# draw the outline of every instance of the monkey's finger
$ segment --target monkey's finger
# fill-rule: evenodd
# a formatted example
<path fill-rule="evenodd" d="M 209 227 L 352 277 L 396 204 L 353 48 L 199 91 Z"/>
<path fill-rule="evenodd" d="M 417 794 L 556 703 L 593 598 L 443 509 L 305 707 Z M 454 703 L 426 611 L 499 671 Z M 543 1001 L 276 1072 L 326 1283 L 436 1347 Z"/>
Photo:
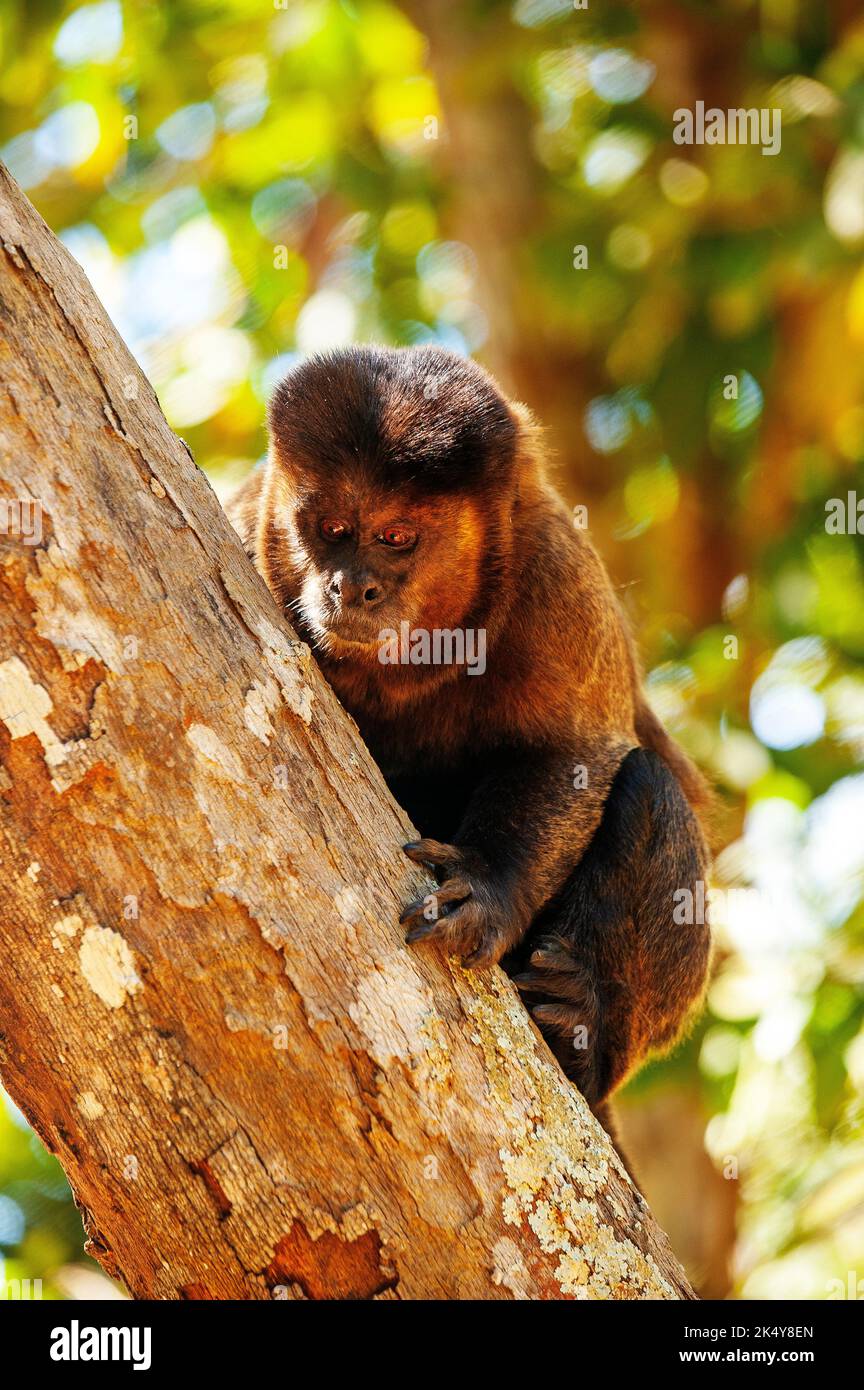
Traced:
<path fill-rule="evenodd" d="M 463 959 L 463 965 L 469 969 L 476 970 L 490 967 L 499 961 L 503 953 L 503 946 L 496 937 L 486 941 Z"/>
<path fill-rule="evenodd" d="M 412 945 L 431 938 L 444 937 L 446 933 L 446 929 L 444 925 L 444 918 L 432 923 L 421 922 L 417 925 L 412 927 L 405 935 L 405 944 Z"/>
<path fill-rule="evenodd" d="M 462 902 L 471 896 L 473 890 L 471 884 L 467 878 L 456 876 L 447 881 L 418 901 L 426 921 L 435 921 L 442 915 L 441 908 L 445 908 L 455 902 Z M 418 912 L 418 903 L 413 901 L 404 911 L 399 922 L 404 925 L 410 917 L 416 916 Z"/>
<path fill-rule="evenodd" d="M 431 937 L 443 937 L 447 934 L 449 918 L 447 914 L 436 912 L 430 916 L 426 899 L 408 905 L 400 920 L 401 925 L 409 927 L 404 939 L 407 945 Z"/>
<path fill-rule="evenodd" d="M 448 949 L 460 958 L 463 966 L 469 969 L 482 969 L 498 962 L 504 953 L 505 942 L 496 929 L 490 925 L 488 914 L 477 898 L 473 897 L 454 907 L 445 919 L 448 927 Z"/>
<path fill-rule="evenodd" d="M 529 971 L 511 978 L 519 991 L 526 994 L 540 994 L 548 998 L 572 1003 L 581 1001 L 584 996 L 584 985 L 581 977 L 568 973 L 558 973 L 551 971 Z"/>
<path fill-rule="evenodd" d="M 529 960 L 529 965 L 532 969 L 541 973 L 552 973 L 563 974 L 580 972 L 583 967 L 574 955 L 572 951 L 552 940 L 533 951 Z"/>
<path fill-rule="evenodd" d="M 425 838 L 404 845 L 403 850 L 413 862 L 434 867 L 439 867 L 462 862 L 462 853 L 456 846 L 445 844 L 429 838 Z"/>
<path fill-rule="evenodd" d="M 462 901 L 455 902 L 439 915 L 437 920 L 427 921 L 412 927 L 405 940 L 411 942 L 431 939 L 440 940 L 451 954 L 462 956 L 477 945 L 480 922 L 480 910 L 472 897 L 467 897 Z"/>
<path fill-rule="evenodd" d="M 581 967 L 567 943 L 562 941 L 557 937 L 553 936 L 544 939 L 541 945 L 533 951 L 523 971 L 511 978 L 519 989 L 544 989 L 553 977 L 559 976 L 566 977 L 573 974 L 581 973 Z"/>
<path fill-rule="evenodd" d="M 438 919 L 438 914 L 430 915 L 429 910 L 429 905 L 426 898 L 410 902 L 403 911 L 400 917 L 400 925 L 407 926 L 416 920 L 422 923 L 435 923 Z"/>
<path fill-rule="evenodd" d="M 520 992 L 543 992 L 546 977 L 539 972 L 529 970 L 525 972 L 511 977 L 512 982 Z"/>
<path fill-rule="evenodd" d="M 582 1015 L 570 1005 L 546 1003 L 532 1007 L 531 1013 L 536 1022 L 543 1025 L 559 1036 L 567 1036 L 572 1035 L 583 1020 Z"/>
<path fill-rule="evenodd" d="M 545 959 L 567 962 L 572 962 L 575 958 L 572 942 L 560 934 L 553 933 L 541 937 L 533 956 L 541 956 Z"/>

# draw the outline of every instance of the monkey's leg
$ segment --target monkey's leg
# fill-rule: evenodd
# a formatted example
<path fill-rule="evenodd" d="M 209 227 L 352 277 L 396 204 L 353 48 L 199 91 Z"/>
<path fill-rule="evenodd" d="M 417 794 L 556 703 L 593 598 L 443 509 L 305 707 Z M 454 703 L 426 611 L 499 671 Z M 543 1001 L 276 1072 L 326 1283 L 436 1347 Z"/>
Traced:
<path fill-rule="evenodd" d="M 629 746 L 619 738 L 573 744 L 569 749 L 524 749 L 503 754 L 475 789 L 451 845 L 427 838 L 404 847 L 409 857 L 432 868 L 440 880 L 440 889 L 407 907 L 400 920 L 408 927 L 407 942 L 434 937 L 474 968 L 494 963 L 520 942 L 540 909 L 558 892 L 587 848 L 599 824 L 615 775 Z"/>
<path fill-rule="evenodd" d="M 675 923 L 687 898 L 674 896 L 680 890 L 689 890 L 693 904 L 703 900 L 696 887 L 707 873 L 707 854 L 700 829 L 675 778 L 655 753 L 638 747 L 627 754 L 616 776 L 596 836 L 559 896 L 538 918 L 516 959 L 505 964 L 524 973 L 514 976 L 528 1006 L 564 1070 L 594 1107 L 598 1107 L 651 1050 L 665 1047 L 674 1040 L 705 985 L 710 951 L 709 929 L 704 922 Z"/>

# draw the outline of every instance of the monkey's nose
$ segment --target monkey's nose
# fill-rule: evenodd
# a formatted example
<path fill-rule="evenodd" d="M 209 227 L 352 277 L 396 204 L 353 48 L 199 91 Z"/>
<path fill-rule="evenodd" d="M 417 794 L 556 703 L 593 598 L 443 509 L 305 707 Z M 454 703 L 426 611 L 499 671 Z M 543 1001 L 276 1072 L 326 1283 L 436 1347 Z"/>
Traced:
<path fill-rule="evenodd" d="M 384 599 L 386 595 L 383 589 L 379 584 L 369 581 L 356 583 L 338 574 L 330 580 L 329 591 L 333 596 L 340 599 L 344 607 L 371 609 L 377 607 Z"/>

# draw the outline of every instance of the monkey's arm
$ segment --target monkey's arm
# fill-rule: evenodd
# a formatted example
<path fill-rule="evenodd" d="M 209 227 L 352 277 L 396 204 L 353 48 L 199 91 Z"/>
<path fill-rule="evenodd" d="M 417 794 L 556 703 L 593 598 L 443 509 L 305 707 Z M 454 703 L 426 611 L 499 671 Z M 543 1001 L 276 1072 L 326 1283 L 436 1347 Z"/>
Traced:
<path fill-rule="evenodd" d="M 526 574 L 513 631 L 497 645 L 507 661 L 492 672 L 498 683 L 485 692 L 499 731 L 509 740 L 511 752 L 479 782 L 451 846 L 425 840 L 405 850 L 411 858 L 434 868 L 443 885 L 431 900 L 411 904 L 403 915 L 409 942 L 435 936 L 475 967 L 497 962 L 521 940 L 538 911 L 561 887 L 592 841 L 619 765 L 637 741 L 634 725 L 634 676 L 632 658 L 621 613 L 599 558 L 591 545 L 555 514 L 541 540 L 542 559 Z"/>
<path fill-rule="evenodd" d="M 565 748 L 526 748 L 513 753 L 478 784 L 452 845 L 425 838 L 404 848 L 409 857 L 434 869 L 441 885 L 437 892 L 409 905 L 402 916 L 409 942 L 436 937 L 470 966 L 481 967 L 498 961 L 520 941 L 539 910 L 558 891 L 587 848 L 599 824 L 614 777 L 632 742 L 608 733 L 601 737 L 575 739 Z"/>

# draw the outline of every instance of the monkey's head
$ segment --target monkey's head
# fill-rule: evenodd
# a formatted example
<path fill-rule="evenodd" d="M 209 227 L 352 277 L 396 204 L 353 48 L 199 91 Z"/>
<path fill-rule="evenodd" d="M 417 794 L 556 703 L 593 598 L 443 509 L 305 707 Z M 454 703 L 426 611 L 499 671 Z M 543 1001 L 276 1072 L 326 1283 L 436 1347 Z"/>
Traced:
<path fill-rule="evenodd" d="M 312 357 L 293 369 L 276 389 L 269 408 L 271 450 L 268 483 L 268 528 L 261 554 L 270 586 L 322 652 L 338 658 L 375 659 L 382 633 L 407 621 L 412 629 L 483 627 L 484 607 L 505 578 L 512 542 L 511 532 L 525 450 L 521 437 L 527 413 L 506 401 L 489 375 L 473 362 L 436 346 L 404 349 L 357 347 Z"/>

